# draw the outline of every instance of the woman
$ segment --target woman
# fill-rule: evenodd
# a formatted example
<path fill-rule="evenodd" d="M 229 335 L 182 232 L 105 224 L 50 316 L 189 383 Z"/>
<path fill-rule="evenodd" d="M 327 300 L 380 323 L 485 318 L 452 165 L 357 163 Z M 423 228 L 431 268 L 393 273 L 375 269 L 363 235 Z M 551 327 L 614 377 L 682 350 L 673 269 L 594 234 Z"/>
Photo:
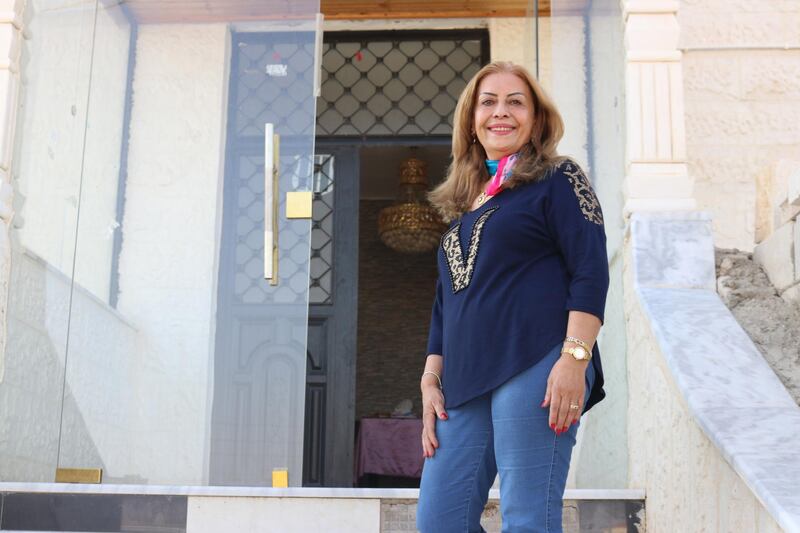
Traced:
<path fill-rule="evenodd" d="M 450 171 L 445 182 L 431 193 L 431 201 L 452 225 L 442 238 L 438 254 L 439 271 L 425 367 L 421 380 L 424 425 L 422 443 L 425 457 L 416 522 L 422 533 L 483 532 L 479 520 L 496 474 L 500 475 L 500 502 L 504 532 L 561 532 L 563 493 L 580 416 L 604 397 L 600 357 L 595 341 L 602 323 L 608 283 L 608 269 L 602 211 L 590 184 L 576 162 L 557 156 L 556 147 L 563 133 L 563 123 L 554 105 L 525 68 L 501 61 L 484 66 L 465 87 L 456 108 Z"/>

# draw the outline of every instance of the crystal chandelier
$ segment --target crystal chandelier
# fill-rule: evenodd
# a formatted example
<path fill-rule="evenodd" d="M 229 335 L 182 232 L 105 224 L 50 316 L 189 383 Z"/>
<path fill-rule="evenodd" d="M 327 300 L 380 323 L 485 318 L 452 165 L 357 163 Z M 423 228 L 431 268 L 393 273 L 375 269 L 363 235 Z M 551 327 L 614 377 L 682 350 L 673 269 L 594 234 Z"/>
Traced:
<path fill-rule="evenodd" d="M 378 223 L 380 239 L 390 248 L 403 253 L 420 253 L 432 250 L 438 245 L 443 233 L 447 228 L 435 210 L 427 201 L 425 197 L 428 190 L 428 183 L 425 173 L 425 162 L 412 157 L 403 162 L 400 167 L 401 175 L 398 198 L 395 203 L 380 212 Z"/>

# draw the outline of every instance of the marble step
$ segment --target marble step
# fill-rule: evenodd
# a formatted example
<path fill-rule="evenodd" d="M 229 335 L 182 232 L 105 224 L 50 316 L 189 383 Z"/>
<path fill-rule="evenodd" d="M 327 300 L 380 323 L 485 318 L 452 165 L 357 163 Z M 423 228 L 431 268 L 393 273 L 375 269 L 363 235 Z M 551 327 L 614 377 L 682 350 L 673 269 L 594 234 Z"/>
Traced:
<path fill-rule="evenodd" d="M 41 483 L 0 483 L 0 531 L 104 532 L 198 533 L 278 532 L 283 533 L 396 533 L 414 531 L 418 489 L 293 488 L 150 486 L 113 485 L 76 485 Z M 623 533 L 644 531 L 644 492 L 637 490 L 569 490 L 564 494 L 564 533 Z M 501 529 L 498 490 L 493 488 L 481 522 L 488 533 L 499 533 Z"/>

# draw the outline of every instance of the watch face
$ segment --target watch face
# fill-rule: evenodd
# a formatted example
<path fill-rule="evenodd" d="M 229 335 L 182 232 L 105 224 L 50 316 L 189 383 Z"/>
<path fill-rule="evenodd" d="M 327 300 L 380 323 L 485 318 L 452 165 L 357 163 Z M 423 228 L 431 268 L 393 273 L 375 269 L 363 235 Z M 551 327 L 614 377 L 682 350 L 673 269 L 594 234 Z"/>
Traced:
<path fill-rule="evenodd" d="M 588 358 L 588 354 L 586 350 L 582 347 L 576 347 L 574 350 L 574 355 L 579 359 L 583 360 Z"/>

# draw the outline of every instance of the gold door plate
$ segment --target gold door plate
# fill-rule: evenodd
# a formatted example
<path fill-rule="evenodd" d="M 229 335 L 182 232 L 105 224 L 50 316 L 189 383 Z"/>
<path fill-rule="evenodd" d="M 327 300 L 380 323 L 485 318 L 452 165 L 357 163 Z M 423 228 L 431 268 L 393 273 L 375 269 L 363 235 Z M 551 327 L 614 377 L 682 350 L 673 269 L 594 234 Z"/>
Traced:
<path fill-rule="evenodd" d="M 100 484 L 102 481 L 102 469 L 98 468 L 88 468 L 84 469 L 78 468 L 57 468 L 55 480 L 58 483 L 71 483 L 94 484 Z"/>
<path fill-rule="evenodd" d="M 313 192 L 311 191 L 292 191 L 286 193 L 286 219 L 308 219 L 312 218 Z"/>
<path fill-rule="evenodd" d="M 274 468 L 272 474 L 272 488 L 288 488 L 288 469 L 282 468 Z"/>

